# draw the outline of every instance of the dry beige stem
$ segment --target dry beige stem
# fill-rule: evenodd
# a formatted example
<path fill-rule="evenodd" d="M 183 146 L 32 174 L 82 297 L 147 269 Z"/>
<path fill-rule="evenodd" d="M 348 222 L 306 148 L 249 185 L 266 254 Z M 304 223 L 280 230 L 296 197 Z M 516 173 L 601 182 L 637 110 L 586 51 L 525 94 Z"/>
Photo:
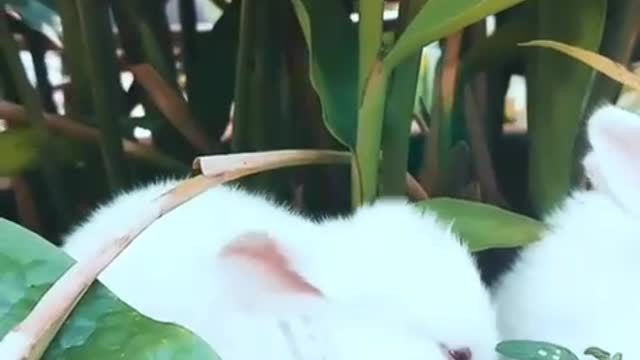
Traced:
<path fill-rule="evenodd" d="M 147 64 L 131 65 L 130 70 L 133 74 L 137 82 L 144 88 L 160 111 L 164 114 L 174 127 L 194 146 L 201 151 L 206 152 L 211 152 L 212 148 L 210 142 L 194 121 L 192 117 L 187 103 L 178 91 L 169 86 L 166 82 L 151 65 Z"/>
<path fill-rule="evenodd" d="M 625 66 L 595 52 L 551 40 L 535 40 L 518 44 L 520 46 L 536 46 L 550 48 L 565 54 L 601 72 L 612 79 L 640 92 L 640 77 L 628 70 Z"/>
<path fill-rule="evenodd" d="M 226 155 L 217 155 L 197 157 L 194 161 L 193 168 L 200 171 L 205 175 L 219 174 L 225 171 L 225 169 L 232 169 L 237 170 L 244 169 L 248 170 L 253 169 L 271 170 L 284 164 L 291 166 L 318 164 L 349 164 L 351 160 L 351 154 L 347 152 L 327 150 L 275 150 L 271 151 L 248 153 L 241 153 Z"/>
<path fill-rule="evenodd" d="M 193 168 L 205 175 L 220 174 L 226 169 L 232 168 L 237 170 L 244 169 L 249 170 L 257 168 L 261 168 L 268 171 L 274 167 L 265 168 L 264 166 L 267 161 L 273 164 L 285 163 L 290 166 L 317 164 L 349 164 L 351 160 L 351 155 L 347 152 L 324 150 L 276 150 L 257 153 L 242 153 L 226 155 L 220 155 L 204 156 L 196 158 L 193 164 Z M 406 179 L 407 194 L 414 200 L 422 201 L 429 198 L 427 193 L 411 175 L 407 172 Z"/>

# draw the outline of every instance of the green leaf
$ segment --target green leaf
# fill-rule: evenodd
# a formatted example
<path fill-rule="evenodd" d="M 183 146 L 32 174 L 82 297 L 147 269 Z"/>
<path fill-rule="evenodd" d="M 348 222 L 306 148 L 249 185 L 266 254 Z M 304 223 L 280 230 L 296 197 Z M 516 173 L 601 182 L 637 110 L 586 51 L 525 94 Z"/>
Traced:
<path fill-rule="evenodd" d="M 611 356 L 611 354 L 607 351 L 597 347 L 588 347 L 584 352 L 585 355 L 588 355 L 593 357 L 597 359 L 598 360 L 609 360 Z"/>
<path fill-rule="evenodd" d="M 0 176 L 12 176 L 35 168 L 46 160 L 42 155 L 42 147 L 45 140 L 45 136 L 51 136 L 51 145 L 55 150 L 54 159 L 61 162 L 68 163 L 81 160 L 85 154 L 84 147 L 86 144 L 71 140 L 58 135 L 44 135 L 35 128 L 15 128 L 0 133 L 0 154 L 8 155 L 0 157 Z"/>
<path fill-rule="evenodd" d="M 95 282 L 74 310 L 43 356 L 43 360 L 124 359 L 219 359 L 206 343 L 185 329 L 174 325 L 155 322 L 137 312 L 119 300 L 103 286 Z M 5 219 L 0 219 L 0 337 L 2 337 L 26 316 L 49 287 L 72 265 L 73 261 L 60 250 L 37 235 Z"/>
<path fill-rule="evenodd" d="M 452 229 L 467 244 L 472 252 L 495 248 L 506 248 L 523 246 L 538 240 L 544 228 L 543 224 L 533 219 L 493 206 L 477 202 L 440 197 L 416 203 L 419 208 L 435 213 L 443 222 L 452 224 Z"/>
<path fill-rule="evenodd" d="M 351 149 L 355 149 L 358 108 L 358 39 L 357 28 L 350 21 L 341 1 L 337 0 L 291 0 L 297 17 L 302 29 L 310 53 L 310 75 L 312 84 L 321 101 L 323 116 L 326 126 L 335 138 Z"/>
<path fill-rule="evenodd" d="M 586 65 L 559 52 L 546 49 L 530 49 L 526 54 L 527 102 L 527 114 L 529 141 L 529 196 L 536 214 L 542 214 L 554 208 L 568 193 L 574 184 L 572 171 L 576 160 L 574 153 L 576 139 L 585 116 L 584 109 L 589 97 L 594 76 L 594 70 Z M 569 0 L 564 2 L 562 7 L 558 7 L 556 0 L 538 0 L 532 8 L 536 12 L 530 16 L 537 16 L 537 39 L 553 40 L 586 50 L 599 51 L 606 17 L 607 0 Z M 553 88 L 553 96 L 549 95 Z"/>
<path fill-rule="evenodd" d="M 503 355 L 516 360 L 580 360 L 577 356 L 567 348 L 547 342 L 523 340 L 511 340 L 500 342 L 496 347 L 496 351 Z"/>
<path fill-rule="evenodd" d="M 397 41 L 395 45 L 384 60 L 385 66 L 390 69 L 396 66 L 423 46 L 457 31 L 490 15 L 520 3 L 525 0 L 429 0 L 422 8 Z"/>
<path fill-rule="evenodd" d="M 56 45 L 62 48 L 62 27 L 60 17 L 55 10 L 54 1 L 20 0 L 9 0 L 4 3 L 8 9 L 17 13 L 21 16 L 23 22 L 32 29 L 40 32 Z"/>
<path fill-rule="evenodd" d="M 535 24 L 533 24 L 529 17 L 521 16 L 521 17 L 509 19 L 507 22 L 498 27 L 494 33 L 490 36 L 474 43 L 466 53 L 463 61 L 462 72 L 463 80 L 470 79 L 478 71 L 482 71 L 503 66 L 514 60 L 516 57 L 521 55 L 522 49 L 517 46 L 518 43 L 532 39 L 535 33 Z"/>
<path fill-rule="evenodd" d="M 40 158 L 39 153 L 43 138 L 38 136 L 38 132 L 32 129 L 12 129 L 0 133 L 0 154 L 4 154 L 0 159 L 0 176 L 10 176 L 15 175 L 32 168 L 36 167 Z"/>

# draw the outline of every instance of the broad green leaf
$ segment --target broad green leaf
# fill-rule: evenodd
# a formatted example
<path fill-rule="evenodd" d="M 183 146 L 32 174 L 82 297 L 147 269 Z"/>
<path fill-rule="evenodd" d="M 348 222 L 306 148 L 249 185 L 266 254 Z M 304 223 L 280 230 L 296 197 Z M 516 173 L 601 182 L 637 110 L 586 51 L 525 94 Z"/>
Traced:
<path fill-rule="evenodd" d="M 359 84 L 358 91 L 359 97 L 362 96 L 367 80 L 379 51 L 381 45 L 382 35 L 382 28 L 384 0 L 369 0 L 367 1 L 359 1 L 359 27 L 358 31 L 359 39 Z"/>
<path fill-rule="evenodd" d="M 543 224 L 533 219 L 493 206 L 478 202 L 468 201 L 441 197 L 443 198 L 435 198 L 417 203 L 419 208 L 435 213 L 443 222 L 452 224 L 452 229 L 467 244 L 472 252 L 495 248 L 506 248 L 523 246 L 538 240 L 544 228 Z"/>
<path fill-rule="evenodd" d="M 490 15 L 520 3 L 525 0 L 428 0 L 397 41 L 395 45 L 385 58 L 384 63 L 386 68 L 393 68 L 424 46 L 457 31 Z"/>
<path fill-rule="evenodd" d="M 523 340 L 510 340 L 501 342 L 496 347 L 496 351 L 501 354 L 509 358 L 516 360 L 580 360 L 577 356 L 567 348 L 547 342 Z"/>
<path fill-rule="evenodd" d="M 573 171 L 576 159 L 574 154 L 576 140 L 585 115 L 584 108 L 589 97 L 595 71 L 584 64 L 558 52 L 546 49 L 532 48 L 526 52 L 525 65 L 527 84 L 527 117 L 529 140 L 529 197 L 537 214 L 543 214 L 556 206 L 568 193 L 573 186 Z M 563 3 L 563 7 L 558 7 L 556 0 L 539 0 L 530 8 L 535 12 L 530 16 L 537 16 L 537 31 L 536 38 L 556 41 L 592 51 L 597 51 L 600 47 L 606 15 L 607 0 L 568 0 Z"/>
<path fill-rule="evenodd" d="M 8 0 L 3 3 L 8 9 L 15 12 L 21 16 L 22 20 L 26 25 L 35 30 L 40 32 L 56 45 L 62 48 L 62 26 L 60 16 L 56 13 L 53 1 L 40 0 Z"/>
<path fill-rule="evenodd" d="M 351 149 L 355 149 L 358 109 L 358 36 L 356 26 L 351 23 L 341 0 L 291 0 L 309 49 L 311 81 L 321 101 L 323 117 L 328 129 L 335 138 Z"/>
<path fill-rule="evenodd" d="M 201 360 L 219 359 L 205 342 L 190 332 L 178 326 L 155 322 L 137 312 L 119 300 L 101 284 L 95 283 L 80 302 L 43 356 L 43 360 L 126 359 L 195 359 Z M 35 234 L 5 219 L 0 219 L 0 338 L 25 317 L 48 288 L 72 265 L 73 261 L 60 250 Z"/>

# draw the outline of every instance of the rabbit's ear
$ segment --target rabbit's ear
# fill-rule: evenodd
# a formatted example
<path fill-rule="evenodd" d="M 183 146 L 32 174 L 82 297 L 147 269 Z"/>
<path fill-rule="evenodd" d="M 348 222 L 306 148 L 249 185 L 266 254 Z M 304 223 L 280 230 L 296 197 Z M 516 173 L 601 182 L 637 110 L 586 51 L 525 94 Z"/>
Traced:
<path fill-rule="evenodd" d="M 311 284 L 294 269 L 292 255 L 283 244 L 266 233 L 260 232 L 248 232 L 234 239 L 221 250 L 217 260 L 219 281 L 223 284 L 223 291 L 236 306 L 242 306 L 244 310 L 257 311 L 265 311 L 271 313 L 282 311 L 289 313 L 299 311 L 307 312 L 314 306 L 321 305 L 324 301 L 321 291 Z"/>
<path fill-rule="evenodd" d="M 628 111 L 612 105 L 605 105 L 596 110 L 588 120 L 587 129 L 587 136 L 592 148 L 591 152 L 586 156 L 583 162 L 587 174 L 590 178 L 595 188 L 609 193 L 622 205 L 629 210 L 640 212 L 640 116 Z"/>

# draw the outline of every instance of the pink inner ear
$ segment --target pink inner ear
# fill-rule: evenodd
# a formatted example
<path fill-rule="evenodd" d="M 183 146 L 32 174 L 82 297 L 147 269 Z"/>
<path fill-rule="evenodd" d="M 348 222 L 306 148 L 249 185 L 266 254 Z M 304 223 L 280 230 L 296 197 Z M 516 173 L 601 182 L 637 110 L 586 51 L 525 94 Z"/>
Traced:
<path fill-rule="evenodd" d="M 322 296 L 321 292 L 315 287 L 307 282 L 305 279 L 292 269 L 289 259 L 284 255 L 282 250 L 274 240 L 265 233 L 257 232 L 252 232 L 243 235 L 222 249 L 220 257 L 230 259 L 239 259 L 247 261 L 251 266 L 255 266 L 261 268 L 277 288 L 284 291 L 317 296 Z"/>

